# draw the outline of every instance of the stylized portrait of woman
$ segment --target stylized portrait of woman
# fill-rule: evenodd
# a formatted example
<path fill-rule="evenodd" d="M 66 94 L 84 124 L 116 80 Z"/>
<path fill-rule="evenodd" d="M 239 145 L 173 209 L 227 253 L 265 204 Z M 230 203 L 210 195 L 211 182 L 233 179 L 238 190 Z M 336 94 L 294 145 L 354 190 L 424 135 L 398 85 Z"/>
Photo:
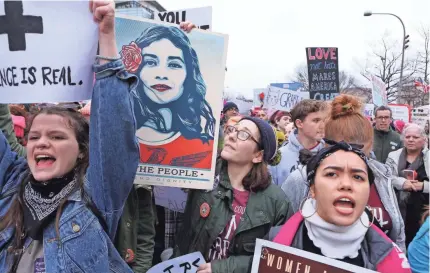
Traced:
<path fill-rule="evenodd" d="M 140 155 L 142 163 L 190 167 L 210 169 L 211 165 L 215 122 L 211 107 L 205 98 L 206 94 L 206 86 L 199 67 L 199 63 L 197 55 L 185 33 L 176 27 L 154 26 L 143 32 L 139 38 L 122 48 L 121 55 L 127 70 L 139 77 L 138 86 L 134 95 L 134 109 L 138 129 L 136 134 L 140 143 Z"/>

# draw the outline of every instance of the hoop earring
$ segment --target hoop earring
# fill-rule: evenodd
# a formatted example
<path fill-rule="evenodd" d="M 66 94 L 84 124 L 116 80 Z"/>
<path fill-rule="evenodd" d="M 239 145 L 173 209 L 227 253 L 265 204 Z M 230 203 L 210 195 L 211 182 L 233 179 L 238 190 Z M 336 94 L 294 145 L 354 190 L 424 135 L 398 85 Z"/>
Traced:
<path fill-rule="evenodd" d="M 303 215 L 303 211 L 302 211 L 305 201 L 309 200 L 307 199 L 313 199 L 309 196 L 306 197 L 306 198 L 302 200 L 299 207 L 299 211 L 302 216 L 302 217 L 306 219 L 311 217 L 312 216 L 316 213 L 317 209 L 315 207 L 315 210 L 311 215 L 307 216 Z"/>
<path fill-rule="evenodd" d="M 368 208 L 370 213 L 372 214 L 372 220 L 368 226 L 364 225 L 364 224 L 361 219 L 361 215 L 360 217 L 360 219 L 359 217 L 361 223 L 365 228 L 369 228 L 373 225 L 375 217 L 374 213 Z M 366 214 L 367 216 L 367 213 Z"/>

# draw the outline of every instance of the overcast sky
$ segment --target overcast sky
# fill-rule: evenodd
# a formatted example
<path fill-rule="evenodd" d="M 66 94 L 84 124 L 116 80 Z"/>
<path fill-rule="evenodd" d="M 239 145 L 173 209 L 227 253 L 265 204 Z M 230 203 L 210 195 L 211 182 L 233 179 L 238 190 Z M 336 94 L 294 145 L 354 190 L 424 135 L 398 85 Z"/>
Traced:
<path fill-rule="evenodd" d="M 386 34 L 401 42 L 403 31 L 400 23 L 395 17 L 376 15 L 369 17 L 362 16 L 364 11 L 395 13 L 403 19 L 407 32 L 410 36 L 410 47 L 409 54 L 413 53 L 419 46 L 421 42 L 417 31 L 421 24 L 430 26 L 430 0 L 274 0 L 255 1 L 245 0 L 158 0 L 168 10 L 208 6 L 213 6 L 213 31 L 229 35 L 229 43 L 227 63 L 228 71 L 226 77 L 225 86 L 234 90 L 239 90 L 250 96 L 252 89 L 264 87 L 273 82 L 286 82 L 293 73 L 297 66 L 305 63 L 306 59 L 305 47 L 339 47 L 339 55 L 340 69 L 358 75 L 359 70 L 357 62 L 365 63 L 372 44 Z"/>

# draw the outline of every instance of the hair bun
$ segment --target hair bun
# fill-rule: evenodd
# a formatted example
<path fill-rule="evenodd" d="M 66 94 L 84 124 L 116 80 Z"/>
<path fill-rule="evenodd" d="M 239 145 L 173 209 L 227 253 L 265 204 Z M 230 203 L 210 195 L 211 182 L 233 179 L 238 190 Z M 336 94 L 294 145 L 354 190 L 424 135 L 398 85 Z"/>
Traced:
<path fill-rule="evenodd" d="M 362 104 L 357 97 L 350 95 L 343 94 L 338 96 L 332 101 L 331 106 L 331 117 L 332 119 L 336 119 L 342 116 L 345 116 L 355 114 L 362 114 L 361 112 L 362 108 Z"/>

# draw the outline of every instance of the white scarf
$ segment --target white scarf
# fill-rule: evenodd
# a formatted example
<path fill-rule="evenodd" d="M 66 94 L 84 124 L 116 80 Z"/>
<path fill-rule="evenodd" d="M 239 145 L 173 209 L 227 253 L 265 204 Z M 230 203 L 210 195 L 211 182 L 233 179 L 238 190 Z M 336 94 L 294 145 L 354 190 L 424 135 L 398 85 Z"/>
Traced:
<path fill-rule="evenodd" d="M 311 217 L 305 218 L 305 224 L 308 231 L 308 235 L 315 246 L 321 249 L 321 252 L 324 256 L 335 259 L 344 259 L 345 257 L 354 258 L 358 256 L 358 252 L 361 247 L 361 244 L 368 229 L 369 223 L 369 218 L 365 212 L 361 215 L 362 224 L 359 218 L 356 222 L 349 226 L 338 226 L 329 223 L 324 220 L 315 212 L 316 206 L 316 201 L 313 199 L 309 199 L 304 202 L 302 212 L 305 217 L 314 213 Z"/>

